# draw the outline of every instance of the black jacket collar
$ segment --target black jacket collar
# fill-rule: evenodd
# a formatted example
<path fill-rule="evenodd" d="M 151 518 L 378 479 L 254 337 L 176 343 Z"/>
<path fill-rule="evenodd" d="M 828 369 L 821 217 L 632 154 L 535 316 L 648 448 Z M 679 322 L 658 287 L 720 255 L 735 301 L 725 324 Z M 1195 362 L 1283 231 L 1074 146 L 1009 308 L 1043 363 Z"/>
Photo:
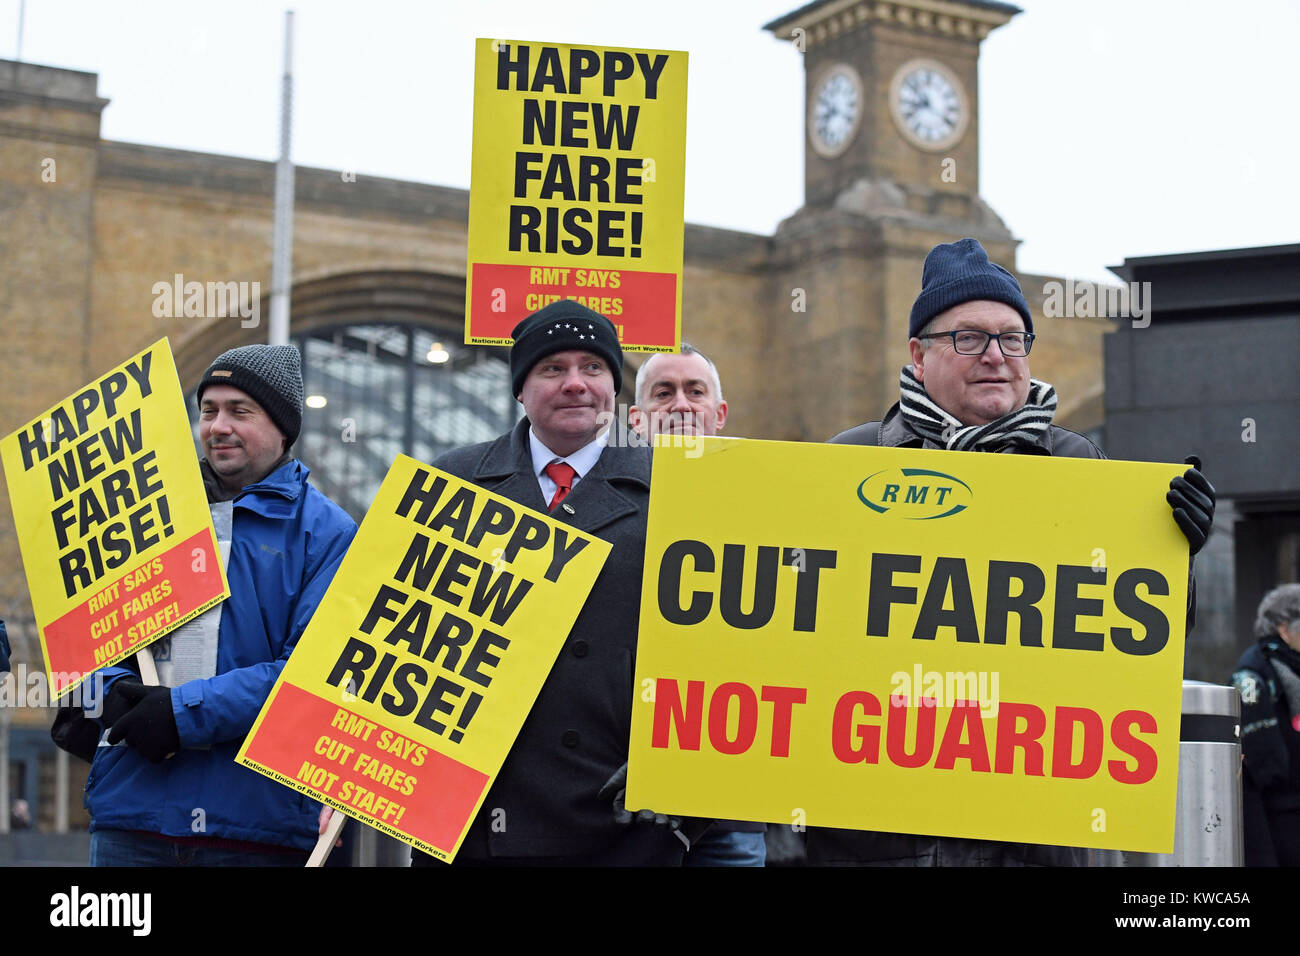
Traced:
<path fill-rule="evenodd" d="M 581 479 L 565 501 L 567 507 L 562 515 L 557 511 L 557 517 L 583 530 L 592 531 L 637 511 L 638 503 L 619 489 L 619 485 L 633 485 L 626 491 L 648 493 L 651 470 L 651 451 L 637 436 L 615 425 L 609 440 L 591 471 Z M 469 479 L 477 483 L 500 481 L 491 490 L 543 512 L 547 511 L 533 467 L 528 435 L 529 421 L 525 416 L 510 433 L 494 440 Z"/>

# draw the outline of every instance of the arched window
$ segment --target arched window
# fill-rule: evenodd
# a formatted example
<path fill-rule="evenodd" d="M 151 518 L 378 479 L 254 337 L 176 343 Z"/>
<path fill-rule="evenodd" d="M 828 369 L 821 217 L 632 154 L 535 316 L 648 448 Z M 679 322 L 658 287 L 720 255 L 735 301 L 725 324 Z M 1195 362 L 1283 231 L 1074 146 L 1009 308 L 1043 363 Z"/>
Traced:
<path fill-rule="evenodd" d="M 312 328 L 292 335 L 291 342 L 302 352 L 306 407 L 294 454 L 311 469 L 311 482 L 360 522 L 396 455 L 405 454 L 427 463 L 450 449 L 494 438 L 511 428 L 523 412 L 512 396 L 505 350 L 462 345 L 457 334 L 443 334 L 411 323 L 393 322 Z M 188 402 L 197 440 L 197 402 L 192 392 Z"/>
<path fill-rule="evenodd" d="M 400 453 L 428 463 L 449 449 L 494 438 L 515 424 L 518 406 L 511 396 L 508 366 L 497 350 L 466 346 L 451 338 L 411 324 L 374 324 L 315 329 L 292 337 L 303 356 L 303 372 L 307 404 L 295 455 L 311 468 L 315 485 L 360 521 L 393 460 Z"/>
<path fill-rule="evenodd" d="M 396 455 L 404 453 L 427 463 L 454 447 L 491 439 L 510 429 L 523 413 L 511 395 L 507 349 L 462 345 L 465 277 L 431 272 L 375 270 L 335 274 L 298 283 L 293 287 L 291 341 L 302 353 L 305 390 L 308 402 L 294 454 L 310 468 L 313 484 L 360 521 Z M 243 328 L 241 323 L 213 323 L 209 329 L 187 341 L 176 357 L 181 381 L 197 383 L 215 356 L 232 347 L 266 341 L 266 327 Z M 189 406 L 197 440 L 197 406 L 191 391 Z M 263 299 L 263 314 L 269 314 L 269 299 Z"/>

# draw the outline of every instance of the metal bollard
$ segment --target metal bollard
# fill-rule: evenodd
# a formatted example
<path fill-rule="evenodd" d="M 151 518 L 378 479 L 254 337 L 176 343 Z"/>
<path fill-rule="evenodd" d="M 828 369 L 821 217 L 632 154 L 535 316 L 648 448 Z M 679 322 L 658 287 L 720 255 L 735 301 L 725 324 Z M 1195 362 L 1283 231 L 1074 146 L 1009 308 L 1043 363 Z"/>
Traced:
<path fill-rule="evenodd" d="M 1119 851 L 1092 851 L 1091 865 L 1142 867 L 1212 866 L 1239 867 L 1244 863 L 1240 728 L 1240 699 L 1235 687 L 1196 681 L 1183 681 L 1175 839 L 1174 850 L 1170 855 Z"/>

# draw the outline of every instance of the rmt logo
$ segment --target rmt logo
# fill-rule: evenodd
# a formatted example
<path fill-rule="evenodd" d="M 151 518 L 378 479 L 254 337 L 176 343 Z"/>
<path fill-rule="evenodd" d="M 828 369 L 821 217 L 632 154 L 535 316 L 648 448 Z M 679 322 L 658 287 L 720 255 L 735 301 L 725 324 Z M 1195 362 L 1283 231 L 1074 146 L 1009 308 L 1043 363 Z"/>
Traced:
<path fill-rule="evenodd" d="M 964 511 L 973 502 L 973 492 L 969 485 L 954 476 L 932 470 L 913 468 L 896 468 L 877 472 L 862 480 L 857 489 L 858 498 L 867 507 L 877 514 L 894 516 L 908 520 L 931 520 L 948 517 Z"/>

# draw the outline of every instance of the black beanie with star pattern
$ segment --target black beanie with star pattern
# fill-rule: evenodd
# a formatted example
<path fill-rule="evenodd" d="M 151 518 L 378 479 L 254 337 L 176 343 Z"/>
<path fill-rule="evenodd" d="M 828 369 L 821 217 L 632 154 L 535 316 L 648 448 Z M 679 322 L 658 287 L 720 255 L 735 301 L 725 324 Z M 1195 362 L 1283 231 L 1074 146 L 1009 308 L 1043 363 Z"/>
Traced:
<path fill-rule="evenodd" d="M 561 299 L 523 319 L 512 331 L 513 343 L 510 354 L 510 364 L 513 394 L 518 399 L 529 372 L 542 358 L 560 351 L 575 350 L 587 351 L 604 358 L 612 374 L 615 394 L 621 389 L 623 357 L 615 327 L 607 318 L 573 300 Z"/>

